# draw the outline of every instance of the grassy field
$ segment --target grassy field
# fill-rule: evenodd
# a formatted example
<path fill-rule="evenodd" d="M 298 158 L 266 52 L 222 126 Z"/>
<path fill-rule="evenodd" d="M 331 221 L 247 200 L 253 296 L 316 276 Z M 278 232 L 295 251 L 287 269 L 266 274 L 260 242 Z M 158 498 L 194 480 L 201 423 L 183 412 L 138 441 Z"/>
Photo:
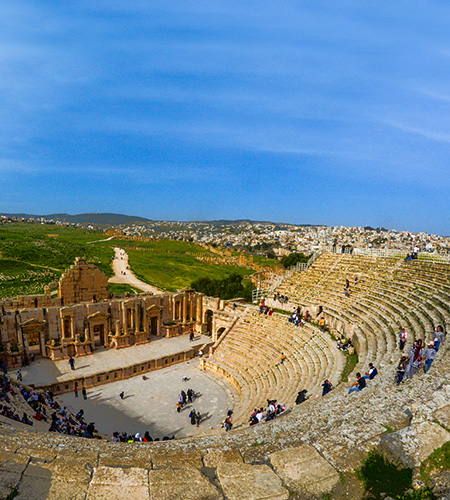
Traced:
<path fill-rule="evenodd" d="M 103 233 L 74 228 L 27 223 L 14 223 L 0 226 L 0 297 L 11 297 L 17 295 L 43 293 L 44 285 L 58 280 L 64 270 L 68 268 L 78 256 L 85 256 L 91 262 L 97 265 L 110 276 L 114 273 L 109 263 L 113 254 L 112 249 L 102 244 L 91 244 L 92 241 L 106 239 Z"/>
<path fill-rule="evenodd" d="M 196 259 L 189 253 L 196 252 L 208 253 L 202 248 L 192 243 L 167 240 L 162 240 L 148 243 L 139 242 L 139 249 L 129 249 L 130 243 L 117 241 L 116 245 L 122 243 L 128 253 L 130 266 L 137 276 L 144 281 L 157 287 L 170 291 L 174 291 L 190 285 L 193 281 L 201 277 L 222 278 L 233 272 L 243 275 L 253 274 L 253 270 L 248 268 L 236 266 L 224 266 L 209 264 Z M 209 254 L 214 257 L 214 254 Z"/>
<path fill-rule="evenodd" d="M 225 266 L 203 263 L 190 254 L 200 252 L 204 255 L 209 254 L 204 248 L 192 243 L 167 240 L 144 242 L 115 239 L 107 241 L 104 233 L 85 229 L 27 223 L 0 224 L 0 298 L 29 294 L 43 293 L 45 284 L 56 282 L 64 271 L 73 264 L 76 257 L 86 257 L 90 263 L 94 263 L 109 276 L 113 275 L 111 264 L 115 246 L 124 247 L 129 255 L 129 260 L 132 270 L 145 282 L 172 292 L 187 286 L 200 277 L 223 278 L 234 271 L 244 276 L 253 273 L 252 269 L 236 266 Z M 133 293 L 131 286 L 111 285 L 110 290 L 117 295 L 127 292 Z M 257 262 L 274 264 L 269 259 L 257 258 Z"/>

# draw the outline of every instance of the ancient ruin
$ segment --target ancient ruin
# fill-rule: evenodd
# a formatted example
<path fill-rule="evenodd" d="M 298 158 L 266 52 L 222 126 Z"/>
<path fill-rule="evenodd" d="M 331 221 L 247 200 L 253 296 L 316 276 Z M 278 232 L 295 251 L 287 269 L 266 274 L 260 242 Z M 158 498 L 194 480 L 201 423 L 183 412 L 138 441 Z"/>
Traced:
<path fill-rule="evenodd" d="M 264 299 L 267 306 L 278 308 L 272 315 L 261 313 L 258 306 L 205 297 L 190 289 L 177 293 L 108 299 L 63 305 L 50 296 L 25 297 L 3 302 L 1 322 L 2 356 L 12 366 L 19 364 L 32 348 L 42 355 L 81 355 L 98 348 L 115 348 L 147 340 L 149 335 L 175 336 L 192 328 L 210 333 L 213 345 L 200 360 L 200 367 L 226 381 L 240 395 L 234 406 L 234 428 L 227 433 L 220 429 L 209 430 L 199 437 L 152 443 L 116 443 L 44 433 L 38 437 L 23 425 L 0 417 L 2 447 L 0 477 L 2 483 L 31 498 L 39 492 L 39 498 L 98 498 L 177 499 L 362 499 L 364 490 L 354 473 L 371 449 L 382 451 L 388 458 L 413 470 L 413 488 L 424 488 L 421 467 L 432 453 L 449 443 L 450 387 L 448 338 L 442 346 L 429 372 L 420 371 L 398 388 L 394 383 L 399 357 L 398 334 L 403 325 L 408 331 L 407 349 L 417 338 L 429 342 L 438 324 L 447 332 L 450 324 L 450 264 L 416 260 L 410 264 L 400 257 L 379 257 L 323 253 L 305 270 L 287 274 Z M 248 414 L 274 396 L 289 409 L 275 420 L 248 427 Z M 441 499 L 450 493 L 448 471 L 433 467 L 430 461 L 427 483 Z M 366 371 L 372 361 L 380 374 L 359 393 L 346 395 L 356 373 Z M 312 317 L 301 327 L 287 321 L 294 306 Z M 336 341 L 352 339 L 356 355 L 336 349 Z M 309 399 L 296 407 L 295 403 L 298 390 L 307 389 Z M 322 397 L 322 382 L 329 378 L 335 389 Z M 344 293 L 346 279 L 351 281 L 352 296 Z M 277 295 L 289 296 L 289 303 L 281 303 Z M 324 317 L 325 329 L 318 323 Z"/>

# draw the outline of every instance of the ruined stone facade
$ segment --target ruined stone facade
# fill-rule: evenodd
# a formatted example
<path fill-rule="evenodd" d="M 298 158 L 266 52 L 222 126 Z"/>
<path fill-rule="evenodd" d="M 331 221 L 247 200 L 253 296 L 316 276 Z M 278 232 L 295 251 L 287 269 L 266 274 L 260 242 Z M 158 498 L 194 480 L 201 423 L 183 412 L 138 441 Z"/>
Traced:
<path fill-rule="evenodd" d="M 64 304 L 72 304 L 94 300 L 104 300 L 109 297 L 108 286 L 108 277 L 94 265 L 89 263 L 83 258 L 77 258 L 74 264 L 64 273 L 59 281 L 58 290 L 58 295 Z"/>
<path fill-rule="evenodd" d="M 52 305 L 41 307 L 10 308 L 3 306 L 0 316 L 0 356 L 9 367 L 20 366 L 33 353 L 35 357 L 48 357 L 52 359 L 89 354 L 99 348 L 120 348 L 146 342 L 151 335 L 171 337 L 189 332 L 191 328 L 198 332 L 206 332 L 207 324 L 204 320 L 203 309 L 203 296 L 192 290 L 183 290 L 178 293 L 170 293 L 154 295 L 143 295 L 106 300 L 65 305 Z"/>

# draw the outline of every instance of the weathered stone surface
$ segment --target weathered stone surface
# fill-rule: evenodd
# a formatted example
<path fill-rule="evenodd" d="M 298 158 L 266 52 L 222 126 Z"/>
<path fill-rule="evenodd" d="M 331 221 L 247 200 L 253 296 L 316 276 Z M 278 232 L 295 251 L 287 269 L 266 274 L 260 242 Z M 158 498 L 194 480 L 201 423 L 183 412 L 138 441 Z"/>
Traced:
<path fill-rule="evenodd" d="M 84 457 L 80 456 L 72 459 L 58 458 L 48 464 L 42 463 L 42 467 L 48 468 L 52 476 L 52 482 L 47 500 L 85 500 L 87 488 L 91 477 L 92 468 L 89 462 L 85 462 Z"/>
<path fill-rule="evenodd" d="M 205 466 L 211 468 L 215 468 L 221 464 L 234 463 L 243 463 L 243 459 L 241 455 L 238 450 L 225 450 L 223 451 L 212 451 L 203 457 L 203 462 Z"/>
<path fill-rule="evenodd" d="M 450 404 L 437 409 L 433 414 L 433 417 L 448 428 L 450 428 Z"/>
<path fill-rule="evenodd" d="M 13 453 L 0 451 L 0 498 L 5 498 L 10 492 L 18 484 L 22 474 L 26 467 L 29 461 L 29 458 L 21 455 L 17 455 Z"/>
<path fill-rule="evenodd" d="M 189 468 L 184 470 L 179 469 L 152 470 L 149 474 L 150 490 L 152 499 L 163 500 L 183 499 L 184 500 L 222 500 L 223 496 L 219 492 L 197 469 Z"/>
<path fill-rule="evenodd" d="M 56 451 L 52 449 L 32 447 L 22 447 L 17 450 L 17 453 L 27 456 L 32 457 L 34 461 L 41 460 L 46 462 L 50 462 L 55 459 L 57 455 Z"/>
<path fill-rule="evenodd" d="M 52 480 L 51 473 L 49 469 L 33 463 L 30 463 L 24 473 L 18 489 L 19 494 L 16 498 L 16 500 L 30 500 L 34 498 L 39 499 L 46 499 L 49 497 Z"/>
<path fill-rule="evenodd" d="M 148 477 L 148 473 L 145 469 L 133 468 L 127 468 L 125 469 L 102 466 L 94 469 L 93 476 L 88 489 L 87 496 L 87 500 L 141 500 L 150 499 Z"/>
<path fill-rule="evenodd" d="M 413 425 L 397 432 L 383 436 L 380 441 L 380 449 L 393 459 L 398 461 L 407 467 L 418 467 L 428 456 L 445 443 L 450 440 L 450 433 L 437 424 L 428 421 Z"/>
<path fill-rule="evenodd" d="M 152 461 L 148 453 L 136 453 L 130 454 L 114 452 L 115 453 L 104 453 L 99 455 L 99 466 L 118 467 L 136 467 L 144 469 L 152 469 Z"/>
<path fill-rule="evenodd" d="M 431 486 L 435 495 L 439 496 L 447 494 L 450 494 L 450 470 L 442 470 L 435 475 L 431 481 Z"/>
<path fill-rule="evenodd" d="M 198 469 L 202 468 L 203 464 L 201 458 L 202 456 L 200 452 L 196 451 L 184 451 L 181 453 L 175 452 L 171 452 L 164 454 L 159 454 L 153 455 L 152 460 L 154 469 L 165 469 L 169 468 L 176 469 L 180 469 L 192 467 Z"/>
<path fill-rule="evenodd" d="M 289 498 L 289 493 L 282 485 L 280 478 L 266 465 L 232 464 L 220 464 L 217 469 L 217 476 L 224 493 L 228 500 L 285 500 Z"/>
<path fill-rule="evenodd" d="M 304 491 L 310 493 L 325 493 L 330 491 L 336 485 L 339 480 L 339 475 L 335 468 L 329 464 L 329 462 L 322 457 L 314 447 L 306 444 L 299 447 L 282 450 L 275 453 L 270 457 L 271 463 L 277 473 L 290 488 L 296 491 Z"/>

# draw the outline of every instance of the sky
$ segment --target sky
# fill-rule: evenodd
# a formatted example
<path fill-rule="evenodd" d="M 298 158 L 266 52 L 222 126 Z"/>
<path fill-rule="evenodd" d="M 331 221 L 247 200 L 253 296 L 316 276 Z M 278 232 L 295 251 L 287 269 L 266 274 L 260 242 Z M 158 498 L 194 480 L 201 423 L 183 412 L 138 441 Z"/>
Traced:
<path fill-rule="evenodd" d="M 53 213 L 116 212 L 162 220 L 254 219 L 299 223 L 357 226 L 366 225 L 450 235 L 450 5 L 448 1 L 410 0 L 273 1 L 163 0 L 55 1 L 0 2 L 0 212 Z"/>

